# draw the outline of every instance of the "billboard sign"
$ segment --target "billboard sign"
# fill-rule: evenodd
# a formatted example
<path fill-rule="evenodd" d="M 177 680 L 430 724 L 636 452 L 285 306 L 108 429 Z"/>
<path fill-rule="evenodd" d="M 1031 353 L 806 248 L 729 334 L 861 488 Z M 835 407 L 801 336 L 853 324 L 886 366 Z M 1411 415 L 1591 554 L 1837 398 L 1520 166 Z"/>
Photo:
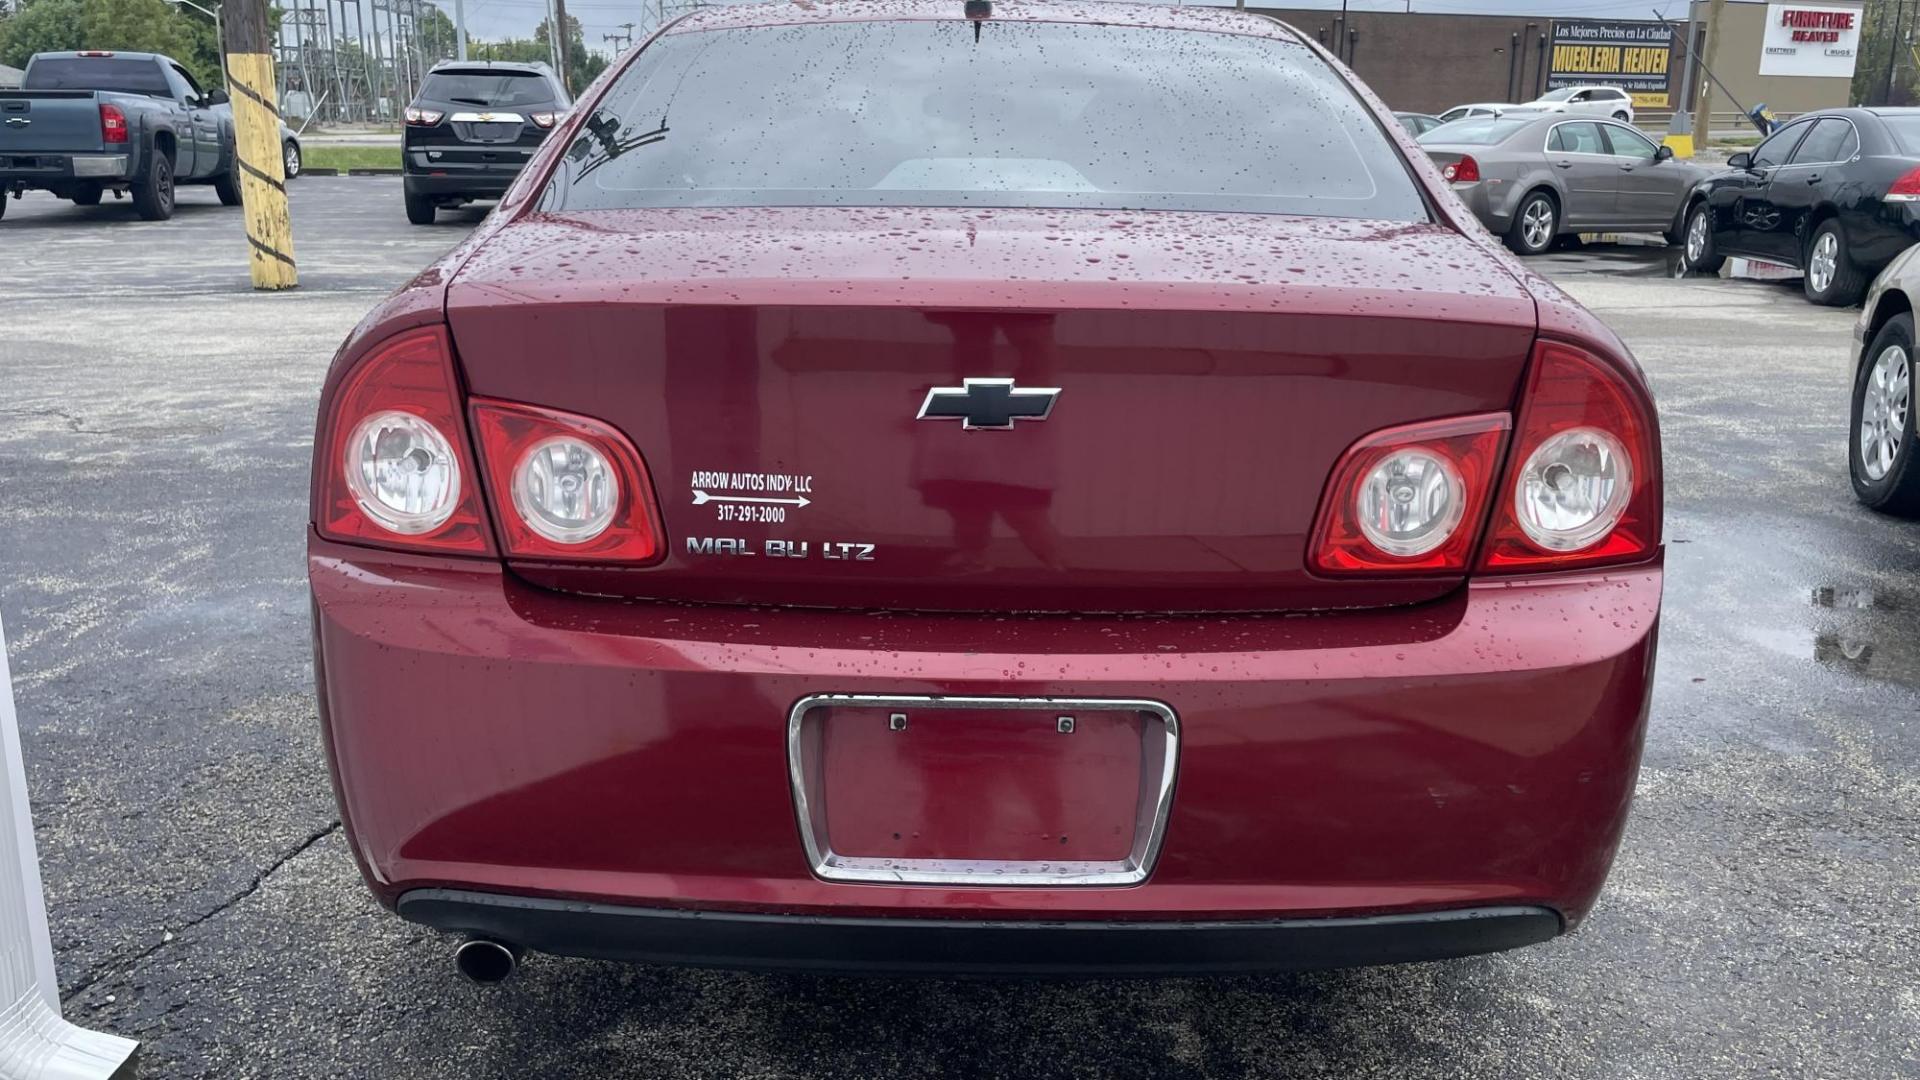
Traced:
<path fill-rule="evenodd" d="M 1671 24 L 1657 21 L 1589 20 L 1554 20 L 1552 31 L 1550 60 L 1546 88 L 1550 90 L 1571 86 L 1612 85 L 1627 91 L 1636 108 L 1666 108 L 1670 103 L 1675 31 Z"/>
<path fill-rule="evenodd" d="M 1787 4 L 1768 4 L 1759 69 L 1759 75 L 1852 78 L 1860 45 L 1862 11 L 1858 8 Z"/>

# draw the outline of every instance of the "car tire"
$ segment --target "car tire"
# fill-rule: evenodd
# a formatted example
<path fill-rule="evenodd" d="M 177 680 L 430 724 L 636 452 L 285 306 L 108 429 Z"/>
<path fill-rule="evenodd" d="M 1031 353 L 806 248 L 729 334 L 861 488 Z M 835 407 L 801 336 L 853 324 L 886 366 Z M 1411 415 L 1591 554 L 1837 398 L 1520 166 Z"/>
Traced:
<path fill-rule="evenodd" d="M 7 204 L 11 199 L 11 192 L 0 188 L 0 219 L 4 218 L 7 208 Z"/>
<path fill-rule="evenodd" d="M 73 203 L 80 206 L 96 206 L 100 204 L 103 198 L 104 190 L 100 184 L 84 184 L 72 190 L 70 198 Z"/>
<path fill-rule="evenodd" d="M 1559 228 L 1559 208 L 1553 197 L 1543 190 L 1536 190 L 1524 196 L 1516 208 L 1513 221 L 1504 239 L 1510 250 L 1522 256 L 1530 256 L 1544 253 L 1552 247 Z"/>
<path fill-rule="evenodd" d="M 404 195 L 407 219 L 414 225 L 433 225 L 436 219 L 436 203 L 431 197 L 417 195 L 409 192 Z"/>
<path fill-rule="evenodd" d="M 167 220 L 173 214 L 175 191 L 171 157 L 156 147 L 149 154 L 146 174 L 131 185 L 132 199 L 136 212 L 141 219 L 151 221 Z"/>
<path fill-rule="evenodd" d="M 1864 505 L 1878 512 L 1905 517 L 1920 517 L 1920 464 L 1916 464 L 1914 390 L 1914 319 L 1909 312 L 1888 319 L 1862 355 L 1853 389 L 1848 446 L 1850 479 L 1857 497 Z"/>
<path fill-rule="evenodd" d="M 1699 200 L 1688 210 L 1683 227 L 1681 241 L 1684 265 L 1689 271 L 1708 274 L 1718 273 L 1725 261 L 1725 257 L 1718 253 L 1714 240 L 1710 207 L 1705 200 Z"/>
<path fill-rule="evenodd" d="M 1843 230 L 1838 220 L 1830 218 L 1817 227 L 1808 242 L 1802 264 L 1805 270 L 1803 284 L 1806 297 L 1815 304 L 1826 306 L 1848 306 L 1860 301 L 1868 283 L 1868 276 L 1853 263 Z"/>
<path fill-rule="evenodd" d="M 1617 111 L 1612 114 L 1612 119 L 1622 123 L 1630 123 L 1631 119 L 1630 115 L 1623 111 Z"/>
<path fill-rule="evenodd" d="M 301 149 L 297 143 L 290 139 L 283 142 L 283 167 L 285 179 L 290 180 L 300 177 L 303 167 L 303 157 Z"/>
<path fill-rule="evenodd" d="M 242 204 L 242 197 L 236 171 L 230 170 L 216 177 L 213 185 L 220 202 L 223 206 L 236 206 Z"/>

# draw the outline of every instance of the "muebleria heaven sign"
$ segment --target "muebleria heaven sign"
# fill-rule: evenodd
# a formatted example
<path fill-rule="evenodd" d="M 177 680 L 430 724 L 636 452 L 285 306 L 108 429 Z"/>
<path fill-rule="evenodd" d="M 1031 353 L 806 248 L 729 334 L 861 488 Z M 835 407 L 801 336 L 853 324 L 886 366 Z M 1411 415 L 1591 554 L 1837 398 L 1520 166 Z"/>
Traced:
<path fill-rule="evenodd" d="M 1551 51 L 1546 88 L 1550 90 L 1569 86 L 1616 85 L 1629 93 L 1636 108 L 1664 108 L 1670 104 L 1674 33 L 1672 24 L 1654 21 L 1555 20 L 1552 27 Z"/>
<path fill-rule="evenodd" d="M 1861 36 L 1861 12 L 1859 8 L 1823 7 L 1789 4 L 1769 4 L 1759 67 L 1759 75 L 1850 78 L 1854 72 Z"/>

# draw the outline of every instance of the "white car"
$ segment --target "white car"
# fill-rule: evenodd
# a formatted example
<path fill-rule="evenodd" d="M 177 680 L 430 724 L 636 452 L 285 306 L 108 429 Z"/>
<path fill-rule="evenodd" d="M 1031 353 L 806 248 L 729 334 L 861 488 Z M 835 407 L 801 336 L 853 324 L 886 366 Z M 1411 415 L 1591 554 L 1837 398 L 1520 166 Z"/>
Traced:
<path fill-rule="evenodd" d="M 1476 117 L 1497 117 L 1512 111 L 1532 109 L 1537 107 L 1502 103 L 1474 103 L 1455 106 L 1438 115 L 1442 123 L 1449 123 L 1457 120 Z"/>
<path fill-rule="evenodd" d="M 1548 92 L 1527 106 L 1545 111 L 1587 114 L 1608 117 L 1621 122 L 1631 124 L 1634 118 L 1631 96 L 1618 86 L 1589 86 L 1565 87 Z"/>

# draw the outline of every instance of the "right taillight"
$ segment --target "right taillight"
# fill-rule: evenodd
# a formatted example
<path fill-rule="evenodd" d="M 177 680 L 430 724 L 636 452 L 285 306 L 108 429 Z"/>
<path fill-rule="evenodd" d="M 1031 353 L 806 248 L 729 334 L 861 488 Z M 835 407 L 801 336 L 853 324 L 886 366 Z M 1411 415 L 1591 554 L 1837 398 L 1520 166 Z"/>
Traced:
<path fill-rule="evenodd" d="M 506 554 L 510 557 L 546 560 L 577 560 L 634 565 L 655 562 L 665 551 L 651 479 L 642 458 L 625 436 L 611 425 L 588 417 L 524 404 L 476 399 L 472 406 L 473 421 Z"/>
<path fill-rule="evenodd" d="M 1578 347 L 1544 340 L 1536 346 L 1527 388 L 1481 560 L 1482 571 L 1527 572 L 1636 561 L 1652 553 L 1660 543 L 1659 468 L 1654 420 L 1639 394 L 1614 367 Z"/>
<path fill-rule="evenodd" d="M 1450 182 L 1459 183 L 1478 182 L 1481 178 L 1480 169 L 1476 159 L 1470 155 L 1462 155 L 1458 161 L 1445 165 L 1442 170 L 1443 178 Z"/>
<path fill-rule="evenodd" d="M 116 105 L 102 102 L 98 107 L 103 144 L 125 144 L 128 140 L 128 126 L 124 112 Z"/>
<path fill-rule="evenodd" d="M 490 554 L 492 549 L 467 440 L 446 330 L 430 327 L 400 333 L 371 348 L 342 381 L 327 417 L 316 468 L 321 471 L 317 530 L 328 539 L 406 550 L 458 554 Z"/>
<path fill-rule="evenodd" d="M 1884 197 L 1884 201 L 1897 202 L 1911 202 L 1920 201 L 1920 168 L 1915 168 L 1905 173 L 1893 182 L 1888 192 Z"/>

